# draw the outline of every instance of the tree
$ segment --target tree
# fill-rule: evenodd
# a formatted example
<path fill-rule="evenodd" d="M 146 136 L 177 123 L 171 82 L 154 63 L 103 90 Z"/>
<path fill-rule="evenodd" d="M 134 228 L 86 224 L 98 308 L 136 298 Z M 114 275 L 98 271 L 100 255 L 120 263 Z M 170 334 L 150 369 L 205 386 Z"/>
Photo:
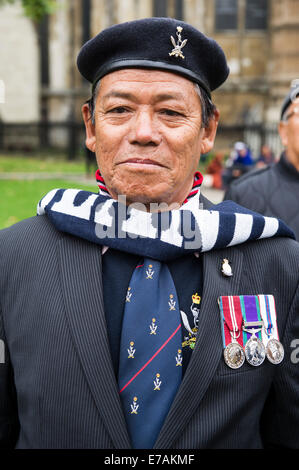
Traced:
<path fill-rule="evenodd" d="M 25 15 L 34 21 L 35 23 L 39 23 L 45 15 L 53 13 L 57 7 L 57 3 L 56 0 L 0 0 L 0 7 L 5 4 L 11 4 L 17 2 L 15 1 L 20 1 L 22 5 Z"/>

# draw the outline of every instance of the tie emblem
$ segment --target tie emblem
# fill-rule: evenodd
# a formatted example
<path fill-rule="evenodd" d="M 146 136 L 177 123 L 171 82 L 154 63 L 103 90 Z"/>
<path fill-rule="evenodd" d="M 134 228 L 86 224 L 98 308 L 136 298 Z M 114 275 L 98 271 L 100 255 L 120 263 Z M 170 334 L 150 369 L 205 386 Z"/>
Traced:
<path fill-rule="evenodd" d="M 150 335 L 156 335 L 157 328 L 156 319 L 154 318 L 153 317 L 152 322 L 150 326 Z"/>
<path fill-rule="evenodd" d="M 134 342 L 132 341 L 131 340 L 129 349 L 127 349 L 128 354 L 128 358 L 134 358 L 135 351 L 136 351 L 133 346 L 134 346 Z"/>
<path fill-rule="evenodd" d="M 199 318 L 201 297 L 196 293 L 192 295 L 192 305 L 190 306 L 190 310 L 193 316 L 193 327 L 192 325 L 192 321 L 190 326 L 189 320 L 187 315 L 184 311 L 180 311 L 183 324 L 188 333 L 188 336 L 184 336 L 184 340 L 182 344 L 182 348 L 189 346 L 189 348 L 193 350 L 195 346 L 196 341 L 196 337 L 198 330 L 198 324 Z"/>
<path fill-rule="evenodd" d="M 134 397 L 133 399 L 133 403 L 131 405 L 131 414 L 136 414 L 137 416 L 138 412 L 137 411 L 139 407 L 139 404 L 137 404 L 137 399 L 138 401 L 137 397 Z"/>
<path fill-rule="evenodd" d="M 154 387 L 155 385 L 154 389 L 155 391 L 158 390 L 160 391 L 160 387 L 162 382 L 160 379 L 160 375 L 158 372 L 156 375 L 156 379 L 154 381 Z"/>
<path fill-rule="evenodd" d="M 182 366 L 182 359 L 183 359 L 181 354 L 182 352 L 180 348 L 178 351 L 178 353 L 175 359 L 176 359 L 176 366 Z"/>
<path fill-rule="evenodd" d="M 175 310 L 176 301 L 173 300 L 174 297 L 173 294 L 170 294 L 169 299 L 168 306 L 169 304 L 169 310 Z"/>
<path fill-rule="evenodd" d="M 154 270 L 152 269 L 152 265 L 151 263 L 146 271 L 147 276 L 146 279 L 153 279 Z"/>
<path fill-rule="evenodd" d="M 126 296 L 126 302 L 130 302 L 131 300 L 132 295 L 131 288 L 132 287 L 128 287 L 127 293 Z"/>

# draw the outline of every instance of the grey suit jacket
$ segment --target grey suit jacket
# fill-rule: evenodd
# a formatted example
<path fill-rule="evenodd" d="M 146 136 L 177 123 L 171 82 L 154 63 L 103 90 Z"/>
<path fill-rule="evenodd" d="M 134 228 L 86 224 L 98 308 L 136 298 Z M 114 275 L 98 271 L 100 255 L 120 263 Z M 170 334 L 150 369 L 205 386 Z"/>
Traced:
<path fill-rule="evenodd" d="M 56 231 L 45 216 L 37 216 L 0 232 L 0 338 L 5 346 L 5 362 L 0 364 L 0 446 L 23 448 L 80 448 L 129 449 L 130 443 L 121 406 L 110 354 L 103 304 L 101 269 L 101 247 Z M 299 299 L 298 284 L 299 244 L 289 239 L 263 240 L 203 254 L 203 270 L 204 280 L 198 338 L 187 371 L 155 445 L 157 449 L 260 448 L 266 446 L 299 447 L 299 355 L 294 347 L 299 336 Z M 281 365 L 273 365 L 267 360 L 259 367 L 253 367 L 246 363 L 239 370 L 232 370 L 224 363 L 219 310 L 217 299 L 221 295 L 264 294 L 275 295 L 280 336 L 285 348 L 285 359 Z M 220 272 L 223 258 L 229 258 L 233 271 L 233 277 L 224 277 Z"/>

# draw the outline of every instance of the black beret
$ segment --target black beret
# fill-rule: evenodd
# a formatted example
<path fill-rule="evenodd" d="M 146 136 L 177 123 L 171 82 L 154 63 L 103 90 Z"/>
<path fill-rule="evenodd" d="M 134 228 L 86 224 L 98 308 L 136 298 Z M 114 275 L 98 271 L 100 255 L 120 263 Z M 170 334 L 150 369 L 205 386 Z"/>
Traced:
<path fill-rule="evenodd" d="M 283 102 L 281 110 L 281 121 L 283 118 L 283 116 L 285 112 L 292 103 L 299 95 L 299 84 L 297 80 L 295 80 L 290 89 L 288 93 Z"/>
<path fill-rule="evenodd" d="M 206 36 L 198 30 L 185 22 L 170 18 L 158 18 L 154 17 L 117 24 L 103 30 L 96 36 L 83 45 L 78 55 L 77 64 L 80 73 L 94 86 L 99 79 L 111 72 L 126 68 L 158 69 L 176 73 L 200 85 L 208 94 L 222 84 L 227 78 L 229 71 L 224 53 L 216 41 Z"/>

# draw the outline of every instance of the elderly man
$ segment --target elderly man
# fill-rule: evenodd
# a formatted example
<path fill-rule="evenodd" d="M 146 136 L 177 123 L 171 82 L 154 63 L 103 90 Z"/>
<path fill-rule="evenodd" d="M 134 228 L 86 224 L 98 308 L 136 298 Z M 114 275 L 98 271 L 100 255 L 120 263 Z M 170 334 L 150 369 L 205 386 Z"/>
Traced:
<path fill-rule="evenodd" d="M 298 81 L 295 80 L 283 102 L 281 110 L 280 122 L 278 129 L 282 143 L 285 148 L 279 161 L 266 167 L 250 173 L 231 184 L 225 195 L 225 199 L 232 200 L 252 210 L 258 211 L 265 215 L 278 217 L 285 221 L 294 232 L 297 240 L 299 240 L 299 213 L 298 209 L 299 191 L 299 99 L 299 88 Z"/>
<path fill-rule="evenodd" d="M 200 194 L 201 175 L 197 171 L 198 158 L 213 147 L 219 115 L 209 94 L 227 78 L 228 70 L 223 52 L 218 45 L 188 24 L 170 18 L 151 18 L 112 26 L 85 44 L 78 57 L 78 69 L 93 85 L 92 99 L 83 108 L 87 147 L 97 155 L 99 194 L 67 189 L 54 189 L 38 203 L 38 215 L 0 233 L 1 340 L 5 346 L 5 360 L 0 366 L 0 441 L 3 446 L 22 448 L 42 448 L 169 449 L 298 447 L 299 414 L 298 401 L 298 366 L 296 362 L 296 340 L 299 336 L 298 302 L 298 272 L 299 250 L 292 233 L 283 222 L 254 213 L 227 201 L 215 207 Z"/>

